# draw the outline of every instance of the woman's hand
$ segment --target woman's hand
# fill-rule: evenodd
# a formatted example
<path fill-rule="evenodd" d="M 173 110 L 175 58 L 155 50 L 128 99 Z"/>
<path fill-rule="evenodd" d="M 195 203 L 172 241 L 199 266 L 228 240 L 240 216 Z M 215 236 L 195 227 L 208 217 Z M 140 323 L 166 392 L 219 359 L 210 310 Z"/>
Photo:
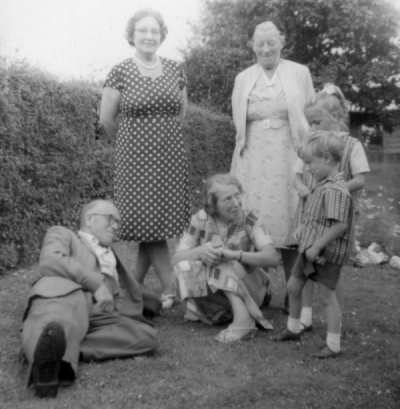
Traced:
<path fill-rule="evenodd" d="M 241 148 L 239 153 L 240 157 L 243 157 L 244 153 L 247 148 L 247 143 Z"/>
<path fill-rule="evenodd" d="M 221 246 L 215 247 L 212 243 L 208 242 L 198 248 L 198 257 L 201 261 L 205 263 L 205 264 L 212 265 L 219 263 L 221 259 L 222 253 L 222 248 Z"/>
<path fill-rule="evenodd" d="M 225 248 L 223 249 L 222 250 L 222 258 L 226 260 L 234 260 L 238 261 L 240 257 L 240 252 L 226 248 Z"/>

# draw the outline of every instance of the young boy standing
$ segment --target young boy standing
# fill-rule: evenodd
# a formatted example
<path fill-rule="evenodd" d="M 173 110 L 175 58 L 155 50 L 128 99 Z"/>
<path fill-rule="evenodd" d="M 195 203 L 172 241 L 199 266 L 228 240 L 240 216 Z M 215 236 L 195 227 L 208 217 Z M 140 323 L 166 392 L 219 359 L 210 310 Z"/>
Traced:
<path fill-rule="evenodd" d="M 337 356 L 340 352 L 341 324 L 342 311 L 337 298 L 336 289 L 342 267 L 348 256 L 352 247 L 353 205 L 351 195 L 346 187 L 342 172 L 338 172 L 344 149 L 344 142 L 337 132 L 327 131 L 314 131 L 304 148 L 304 158 L 316 181 L 316 185 L 311 192 L 305 205 L 302 223 L 295 233 L 298 244 L 298 253 L 293 265 L 288 285 L 289 303 L 289 314 L 287 328 L 274 339 L 278 341 L 299 340 L 303 331 L 300 321 L 300 316 L 302 304 L 302 291 L 305 284 L 308 279 L 318 282 L 326 289 L 326 304 L 327 334 L 326 346 L 314 356 L 321 358 L 328 358 Z"/>

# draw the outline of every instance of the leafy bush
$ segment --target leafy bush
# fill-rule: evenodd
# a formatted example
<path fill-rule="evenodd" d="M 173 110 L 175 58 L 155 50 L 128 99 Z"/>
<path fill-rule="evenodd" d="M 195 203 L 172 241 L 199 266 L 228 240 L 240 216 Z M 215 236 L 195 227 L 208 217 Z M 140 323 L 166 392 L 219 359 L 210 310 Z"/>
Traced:
<path fill-rule="evenodd" d="M 234 129 L 231 120 L 228 116 L 214 113 L 195 105 L 190 105 L 183 130 L 189 155 L 190 176 L 191 184 L 191 192 L 193 196 L 193 205 L 195 209 L 201 206 L 201 200 L 202 186 L 205 178 L 213 173 L 229 171 L 234 145 Z"/>
<path fill-rule="evenodd" d="M 112 197 L 112 149 L 99 134 L 97 129 L 98 107 L 101 90 L 93 84 L 85 82 L 74 82 L 62 83 L 46 74 L 23 64 L 16 64 L 7 67 L 0 62 L 0 155 L 2 162 L 0 169 L 0 272 L 36 260 L 44 232 L 50 225 L 61 224 L 75 229 L 81 205 L 91 199 Z M 210 172 L 228 170 L 233 146 L 233 129 L 229 118 L 210 113 L 203 109 L 191 106 L 184 128 L 191 169 L 191 185 L 195 200 L 198 201 L 201 182 Z"/>
<path fill-rule="evenodd" d="M 30 262 L 36 255 L 43 233 L 48 226 L 58 223 L 72 227 L 81 204 L 90 198 L 110 196 L 111 162 L 111 149 L 96 139 L 96 110 L 100 93 L 89 84 L 77 82 L 63 84 L 40 72 L 19 63 L 8 67 L 0 66 L 0 132 L 2 165 L 0 171 L 0 253 L 1 269 L 9 268 L 25 262 Z"/>

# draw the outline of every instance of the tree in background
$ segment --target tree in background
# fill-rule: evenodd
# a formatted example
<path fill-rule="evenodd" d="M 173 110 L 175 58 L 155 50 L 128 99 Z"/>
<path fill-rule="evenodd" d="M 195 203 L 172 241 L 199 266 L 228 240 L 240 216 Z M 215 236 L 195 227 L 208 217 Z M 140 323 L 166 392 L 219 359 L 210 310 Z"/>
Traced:
<path fill-rule="evenodd" d="M 189 80 L 189 94 L 192 101 L 219 109 L 225 112 L 230 112 L 230 100 L 235 74 L 253 63 L 254 59 L 249 40 L 256 24 L 266 20 L 272 20 L 286 34 L 286 44 L 284 48 L 284 56 L 295 61 L 308 65 L 313 75 L 315 85 L 317 89 L 322 83 L 330 81 L 340 86 L 349 100 L 360 109 L 384 115 L 386 107 L 392 103 L 400 104 L 399 84 L 400 80 L 400 44 L 399 31 L 400 13 L 385 0 L 203 0 L 203 13 L 200 21 L 193 31 L 193 38 L 185 54 L 187 72 Z"/>

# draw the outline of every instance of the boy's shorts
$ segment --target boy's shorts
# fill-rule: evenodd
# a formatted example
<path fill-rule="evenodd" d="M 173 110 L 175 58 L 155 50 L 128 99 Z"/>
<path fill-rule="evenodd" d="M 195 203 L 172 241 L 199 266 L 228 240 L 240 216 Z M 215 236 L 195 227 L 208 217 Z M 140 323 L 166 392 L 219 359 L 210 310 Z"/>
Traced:
<path fill-rule="evenodd" d="M 304 280 L 310 279 L 314 281 L 318 282 L 322 284 L 331 290 L 335 290 L 339 279 L 342 265 L 340 265 L 327 262 L 323 265 L 321 264 L 313 263 L 307 260 L 304 253 L 298 253 L 291 270 L 291 274 L 295 277 Z"/>

